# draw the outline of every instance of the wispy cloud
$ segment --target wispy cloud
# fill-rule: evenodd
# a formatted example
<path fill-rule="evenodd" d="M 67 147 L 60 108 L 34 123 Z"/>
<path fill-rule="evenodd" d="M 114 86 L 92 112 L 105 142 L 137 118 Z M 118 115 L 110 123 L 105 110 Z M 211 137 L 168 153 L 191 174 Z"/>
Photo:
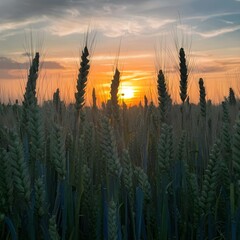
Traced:
<path fill-rule="evenodd" d="M 216 37 L 220 35 L 221 35 L 233 32 L 240 30 L 240 25 L 237 26 L 229 27 L 218 29 L 212 31 L 204 32 L 194 32 L 197 34 L 205 38 L 209 38 Z"/>
<path fill-rule="evenodd" d="M 233 10 L 235 11 L 225 12 L 220 12 L 208 14 L 207 13 L 203 14 L 191 14 L 188 16 L 183 17 L 183 20 L 200 20 L 202 22 L 207 20 L 221 17 L 222 19 L 222 17 L 231 16 L 240 15 L 240 11 L 239 11 Z"/>
<path fill-rule="evenodd" d="M 199 53 L 201 54 L 194 54 L 196 61 L 196 67 L 194 68 L 194 72 L 199 73 L 216 73 L 230 71 L 237 69 L 240 64 L 240 60 L 237 56 L 235 57 L 227 57 L 223 56 L 216 58 L 217 57 L 212 55 L 207 54 L 203 54 Z"/>
<path fill-rule="evenodd" d="M 88 27 L 92 24 L 96 30 L 100 32 L 104 35 L 108 37 L 115 37 L 131 35 L 138 35 L 146 33 L 155 33 L 176 21 L 177 20 L 171 19 L 162 19 L 153 17 L 137 16 L 133 16 L 126 14 L 116 14 L 113 16 L 96 16 L 92 19 L 89 19 L 89 17 L 82 17 L 80 22 L 74 17 L 68 15 L 61 19 L 53 18 L 49 20 L 49 26 L 44 30 L 49 32 L 54 35 L 61 36 L 65 36 L 78 33 L 85 33 Z M 71 28 L 68 27 L 71 26 Z"/>
<path fill-rule="evenodd" d="M 15 21 L 10 22 L 0 23 L 0 33 L 4 31 L 11 30 L 20 29 L 18 28 L 23 28 L 32 24 L 38 23 L 43 21 L 45 19 L 41 18 L 43 19 L 36 19 L 32 18 L 30 19 L 26 19 L 20 22 L 13 22 Z"/>
<path fill-rule="evenodd" d="M 3 41 L 7 39 L 20 33 L 22 33 L 27 29 L 32 29 L 32 26 L 33 28 L 35 24 L 43 23 L 44 21 L 44 19 L 43 18 L 39 19 L 33 19 L 35 18 L 30 19 L 26 19 L 22 21 L 19 22 L 17 21 L 4 22 L 3 20 L 1 23 L 1 17 L 0 20 L 0 41 Z"/>

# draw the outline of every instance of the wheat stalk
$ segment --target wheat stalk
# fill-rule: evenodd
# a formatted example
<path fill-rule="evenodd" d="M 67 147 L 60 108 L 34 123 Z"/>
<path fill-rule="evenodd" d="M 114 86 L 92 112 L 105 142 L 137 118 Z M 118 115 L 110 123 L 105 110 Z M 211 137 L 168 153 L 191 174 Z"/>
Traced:
<path fill-rule="evenodd" d="M 166 121 L 167 119 L 168 110 L 170 101 L 170 97 L 167 91 L 166 82 L 164 74 L 162 70 L 160 70 L 158 76 L 157 84 L 158 92 L 158 101 L 160 112 L 161 117 L 161 121 L 162 123 Z"/>
<path fill-rule="evenodd" d="M 180 97 L 182 101 L 182 103 L 184 103 L 187 97 L 187 93 L 188 77 L 188 71 L 187 66 L 185 53 L 184 48 L 180 48 L 179 55 L 180 64 L 179 62 L 180 80 Z"/>
<path fill-rule="evenodd" d="M 204 118 L 206 118 L 206 101 L 205 96 L 206 98 L 206 93 L 204 85 L 204 82 L 202 78 L 199 79 L 199 84 L 200 100 L 200 104 L 201 116 Z"/>
<path fill-rule="evenodd" d="M 235 96 L 235 94 L 232 88 L 229 88 L 229 93 L 228 100 L 230 104 L 230 105 L 235 106 L 237 102 Z"/>
<path fill-rule="evenodd" d="M 78 113 L 83 107 L 85 103 L 85 98 L 84 100 L 85 92 L 87 90 L 85 90 L 87 83 L 87 79 L 89 72 L 89 70 L 90 68 L 88 56 L 89 58 L 89 52 L 87 46 L 85 46 L 83 51 L 82 52 L 80 67 L 77 82 L 77 87 L 76 85 L 77 91 L 75 94 L 75 107 Z"/>

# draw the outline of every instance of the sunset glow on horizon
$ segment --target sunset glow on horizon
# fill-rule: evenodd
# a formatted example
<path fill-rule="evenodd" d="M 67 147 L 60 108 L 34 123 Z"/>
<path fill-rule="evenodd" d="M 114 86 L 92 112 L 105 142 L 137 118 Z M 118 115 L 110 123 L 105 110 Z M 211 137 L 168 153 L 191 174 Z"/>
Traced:
<path fill-rule="evenodd" d="M 74 102 L 81 51 L 85 43 L 86 34 L 89 30 L 90 62 L 90 72 L 87 85 L 86 100 L 86 106 L 92 106 L 92 88 L 96 89 L 98 107 L 109 99 L 110 87 L 115 68 L 118 67 L 121 73 L 119 92 L 119 101 L 124 100 L 128 106 L 138 105 L 143 100 L 145 95 L 157 105 L 157 72 L 162 68 L 168 83 L 168 89 L 175 104 L 180 102 L 179 94 L 178 49 L 183 46 L 186 51 L 186 57 L 189 62 L 189 82 L 188 91 L 190 102 L 198 104 L 199 98 L 198 81 L 200 77 L 204 79 L 207 95 L 207 99 L 211 99 L 213 103 L 218 103 L 228 96 L 229 87 L 233 88 L 237 97 L 240 97 L 240 2 L 236 0 L 227 1 L 219 0 L 217 6 L 213 0 L 208 1 L 206 6 L 200 1 L 192 0 L 175 1 L 140 0 L 138 7 L 135 0 L 126 1 L 106 0 L 84 2 L 78 0 L 70 1 L 66 0 L 37 2 L 30 0 L 2 0 L 0 6 L 0 102 L 14 102 L 16 98 L 21 102 L 25 88 L 29 65 L 29 56 L 26 56 L 28 52 L 40 51 L 40 61 L 42 65 L 37 85 L 39 103 L 51 99 L 54 92 L 59 88 L 61 98 L 67 103 Z"/>

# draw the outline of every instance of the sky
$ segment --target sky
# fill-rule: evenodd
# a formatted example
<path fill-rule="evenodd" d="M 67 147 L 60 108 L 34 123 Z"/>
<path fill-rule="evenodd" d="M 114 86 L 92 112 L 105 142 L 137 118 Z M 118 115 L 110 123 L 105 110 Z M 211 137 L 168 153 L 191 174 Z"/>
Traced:
<path fill-rule="evenodd" d="M 99 105 L 109 98 L 109 90 L 114 71 L 117 66 L 121 72 L 120 98 L 130 105 L 138 104 L 145 95 L 157 104 L 157 95 L 156 84 L 158 71 L 163 68 L 168 84 L 168 89 L 173 98 L 173 102 L 179 102 L 179 92 L 178 53 L 180 46 L 185 49 L 189 70 L 189 84 L 188 91 L 190 98 L 190 102 L 198 103 L 198 81 L 201 76 L 204 80 L 207 93 L 207 98 L 216 103 L 221 102 L 224 96 L 228 95 L 229 87 L 233 88 L 236 95 L 240 96 L 240 0 L 97 0 L 0 0 L 0 101 L 4 102 L 17 100 L 22 100 L 32 53 L 36 51 L 40 52 L 41 67 L 37 86 L 38 98 L 40 102 L 51 99 L 54 91 L 59 88 L 62 99 L 67 102 L 73 102 L 81 52 L 86 39 L 86 33 L 89 32 L 88 44 L 90 49 L 90 73 L 88 81 L 86 97 L 86 104 L 91 106 L 91 92 L 94 86 L 96 90 Z"/>

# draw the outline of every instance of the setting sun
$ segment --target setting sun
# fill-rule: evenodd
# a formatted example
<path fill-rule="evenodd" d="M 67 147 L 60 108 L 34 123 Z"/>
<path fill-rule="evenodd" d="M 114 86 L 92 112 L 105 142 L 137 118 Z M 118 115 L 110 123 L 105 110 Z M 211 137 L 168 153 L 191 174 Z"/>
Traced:
<path fill-rule="evenodd" d="M 132 86 L 122 86 L 120 89 L 120 94 L 121 98 L 126 99 L 132 99 L 134 96 L 134 90 Z"/>

